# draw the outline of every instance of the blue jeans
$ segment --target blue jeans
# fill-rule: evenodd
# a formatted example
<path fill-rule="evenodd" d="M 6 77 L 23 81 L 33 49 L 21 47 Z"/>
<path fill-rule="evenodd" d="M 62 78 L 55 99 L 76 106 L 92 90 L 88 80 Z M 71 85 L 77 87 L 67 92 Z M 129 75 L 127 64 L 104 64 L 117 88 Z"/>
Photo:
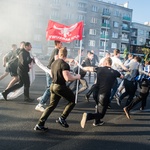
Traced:
<path fill-rule="evenodd" d="M 119 87 L 118 80 L 116 79 L 112 88 L 110 99 L 110 104 L 113 99 L 114 95 L 115 95 L 118 88 Z"/>
<path fill-rule="evenodd" d="M 46 80 L 47 88 L 44 93 L 40 102 L 41 105 L 42 103 L 42 105 L 46 103 L 50 98 L 50 87 L 52 80 L 52 79 L 49 74 L 50 73 L 46 73 Z"/>

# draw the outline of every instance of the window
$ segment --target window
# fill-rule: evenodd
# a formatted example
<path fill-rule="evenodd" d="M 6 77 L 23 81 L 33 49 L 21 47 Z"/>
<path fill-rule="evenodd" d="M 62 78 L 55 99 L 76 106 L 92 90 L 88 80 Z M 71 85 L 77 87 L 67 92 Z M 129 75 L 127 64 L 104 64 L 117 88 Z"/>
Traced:
<path fill-rule="evenodd" d="M 112 38 L 118 38 L 118 33 L 117 32 L 113 32 L 112 34 Z"/>
<path fill-rule="evenodd" d="M 53 0 L 53 3 L 58 4 L 60 3 L 60 0 Z"/>
<path fill-rule="evenodd" d="M 38 34 L 37 34 L 35 35 L 34 36 L 34 41 L 41 41 L 41 38 L 42 36 Z"/>
<path fill-rule="evenodd" d="M 122 30 L 129 30 L 128 24 L 123 23 L 122 26 Z"/>
<path fill-rule="evenodd" d="M 72 14 L 68 13 L 67 15 L 66 13 L 65 19 L 71 19 L 72 18 Z"/>
<path fill-rule="evenodd" d="M 97 23 L 97 18 L 92 17 L 91 19 L 91 23 Z"/>
<path fill-rule="evenodd" d="M 66 4 L 67 7 L 72 7 L 74 5 L 73 2 L 67 1 Z"/>
<path fill-rule="evenodd" d="M 108 42 L 106 41 L 100 41 L 100 47 L 104 47 L 106 43 L 106 48 L 108 46 Z"/>
<path fill-rule="evenodd" d="M 50 19 L 59 19 L 59 16 L 58 11 L 52 11 L 50 15 Z"/>
<path fill-rule="evenodd" d="M 78 4 L 78 8 L 85 8 L 86 4 L 84 3 L 79 2 Z"/>
<path fill-rule="evenodd" d="M 116 10 L 114 13 L 114 16 L 119 17 L 120 15 L 119 11 Z"/>
<path fill-rule="evenodd" d="M 113 23 L 113 27 L 119 28 L 117 27 L 119 27 L 119 23 L 115 21 Z"/>
<path fill-rule="evenodd" d="M 144 30 L 139 29 L 139 35 L 144 35 Z"/>
<path fill-rule="evenodd" d="M 85 20 L 85 16 L 83 15 L 78 15 L 78 21 L 84 21 Z"/>
<path fill-rule="evenodd" d="M 117 43 L 111 43 L 111 47 L 112 49 L 116 49 L 117 47 Z"/>
<path fill-rule="evenodd" d="M 41 22 L 37 22 L 35 25 L 36 28 L 42 29 L 42 23 Z"/>
<path fill-rule="evenodd" d="M 123 39 L 127 39 L 128 38 L 128 34 L 124 33 L 122 33 L 122 37 Z"/>
<path fill-rule="evenodd" d="M 108 8 L 103 8 L 103 15 L 108 15 L 109 17 L 110 13 L 110 12 Z"/>
<path fill-rule="evenodd" d="M 95 47 L 95 40 L 89 40 L 89 46 Z"/>
<path fill-rule="evenodd" d="M 93 13 L 94 12 L 98 12 L 98 7 L 93 5 L 92 8 Z"/>
<path fill-rule="evenodd" d="M 90 35 L 96 35 L 96 30 L 94 29 L 90 29 L 89 32 Z"/>
<path fill-rule="evenodd" d="M 80 46 L 80 41 L 78 40 L 75 41 L 75 46 L 78 47 Z"/>

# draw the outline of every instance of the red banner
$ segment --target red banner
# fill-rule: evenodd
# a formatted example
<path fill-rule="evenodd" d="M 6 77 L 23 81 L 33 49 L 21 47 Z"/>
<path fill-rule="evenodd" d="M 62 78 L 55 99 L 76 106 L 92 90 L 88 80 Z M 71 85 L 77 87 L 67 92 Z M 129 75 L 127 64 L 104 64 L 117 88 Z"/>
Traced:
<path fill-rule="evenodd" d="M 48 26 L 46 32 L 46 39 L 49 40 L 56 40 L 64 42 L 70 42 L 74 40 L 82 40 L 83 23 L 84 22 L 79 22 L 74 24 L 70 26 L 68 26 L 55 22 L 51 20 L 50 20 L 48 24 Z"/>

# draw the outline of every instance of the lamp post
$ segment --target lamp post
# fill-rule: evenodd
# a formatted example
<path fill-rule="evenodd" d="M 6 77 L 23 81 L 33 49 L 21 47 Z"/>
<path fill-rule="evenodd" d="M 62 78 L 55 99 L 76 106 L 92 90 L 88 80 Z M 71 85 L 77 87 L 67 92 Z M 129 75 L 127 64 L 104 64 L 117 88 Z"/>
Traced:
<path fill-rule="evenodd" d="M 104 49 L 104 55 L 105 57 L 106 49 L 106 44 L 107 32 L 107 21 L 106 23 L 106 29 L 105 36 Z"/>

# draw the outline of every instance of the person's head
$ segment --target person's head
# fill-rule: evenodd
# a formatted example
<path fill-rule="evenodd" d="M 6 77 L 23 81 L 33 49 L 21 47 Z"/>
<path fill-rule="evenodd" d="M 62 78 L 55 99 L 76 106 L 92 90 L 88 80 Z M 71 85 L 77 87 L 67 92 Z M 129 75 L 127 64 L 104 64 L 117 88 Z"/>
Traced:
<path fill-rule="evenodd" d="M 66 58 L 67 56 L 67 48 L 65 47 L 63 47 L 59 49 L 59 54 L 58 52 L 59 58 Z"/>
<path fill-rule="evenodd" d="M 81 50 L 82 51 L 78 50 L 78 54 L 79 56 L 81 51 L 81 55 L 83 55 L 83 49 Z"/>
<path fill-rule="evenodd" d="M 141 57 L 137 56 L 135 56 L 134 59 L 138 62 L 140 63 L 141 61 Z"/>
<path fill-rule="evenodd" d="M 25 50 L 27 51 L 31 51 L 32 47 L 32 46 L 30 42 L 25 42 Z"/>
<path fill-rule="evenodd" d="M 110 57 L 111 56 L 109 52 L 108 51 L 105 55 L 105 57 Z"/>
<path fill-rule="evenodd" d="M 118 49 L 114 49 L 114 53 L 113 51 L 114 56 L 115 56 L 119 57 L 120 55 L 120 50 Z"/>
<path fill-rule="evenodd" d="M 130 52 L 128 55 L 128 59 L 132 59 L 133 57 L 133 56 Z"/>
<path fill-rule="evenodd" d="M 16 44 L 12 44 L 12 50 L 16 50 L 17 49 L 17 45 Z"/>
<path fill-rule="evenodd" d="M 62 42 L 60 41 L 54 41 L 55 47 L 59 49 L 62 48 Z"/>
<path fill-rule="evenodd" d="M 23 49 L 25 46 L 25 42 L 23 40 L 20 44 L 20 49 Z"/>
<path fill-rule="evenodd" d="M 92 50 L 91 51 L 94 55 L 94 50 Z"/>
<path fill-rule="evenodd" d="M 150 65 L 150 61 L 145 61 L 145 66 Z"/>
<path fill-rule="evenodd" d="M 87 53 L 87 57 L 91 60 L 94 58 L 94 54 L 90 51 Z"/>
<path fill-rule="evenodd" d="M 107 57 L 104 59 L 103 66 L 107 66 L 111 67 L 112 63 L 112 59 L 109 57 Z"/>

